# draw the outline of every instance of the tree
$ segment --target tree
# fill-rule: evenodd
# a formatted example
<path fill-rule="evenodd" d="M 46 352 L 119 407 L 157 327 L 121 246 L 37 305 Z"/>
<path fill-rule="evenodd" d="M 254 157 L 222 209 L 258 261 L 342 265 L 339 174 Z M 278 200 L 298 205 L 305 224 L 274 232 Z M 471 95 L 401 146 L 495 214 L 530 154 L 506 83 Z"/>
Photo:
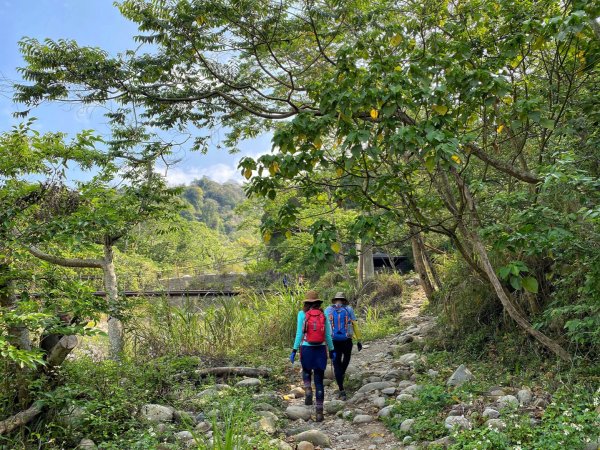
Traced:
<path fill-rule="evenodd" d="M 229 126 L 228 145 L 267 129 L 277 129 L 273 142 L 277 153 L 242 162 L 242 171 L 249 179 L 258 170 L 250 190 L 274 199 L 284 178 L 313 191 L 324 184 L 311 183 L 310 175 L 321 168 L 333 168 L 337 177 L 325 183 L 342 202 L 346 198 L 380 212 L 379 216 L 407 224 L 423 262 L 422 274 L 435 290 L 436 281 L 421 243 L 424 232 L 446 235 L 474 272 L 489 282 L 506 312 L 526 331 L 565 360 L 570 356 L 558 343 L 531 326 L 521 306 L 517 304 L 490 258 L 489 222 L 482 213 L 495 212 L 494 196 L 503 190 L 526 194 L 525 208 L 537 205 L 540 186 L 559 152 L 585 153 L 593 140 L 576 121 L 580 115 L 586 125 L 594 121 L 598 103 L 589 95 L 596 90 L 598 42 L 592 26 L 599 13 L 597 4 L 587 1 L 565 4 L 554 1 L 530 3 L 470 1 L 456 4 L 437 1 L 400 3 L 384 0 L 373 2 L 281 2 L 277 7 L 266 1 L 153 2 L 130 0 L 120 6 L 123 15 L 137 22 L 144 35 L 137 40 L 154 45 L 153 54 L 128 53 L 113 59 L 98 49 L 82 48 L 72 41 L 23 41 L 22 47 L 27 66 L 22 72 L 31 85 L 18 85 L 17 99 L 33 106 L 41 101 L 79 100 L 86 103 L 115 102 L 121 107 L 109 117 L 116 126 L 132 105 L 143 105 L 145 123 L 167 128 Z M 535 291 L 536 284 L 525 271 L 514 274 L 521 286 Z M 206 135 L 195 139 L 195 148 L 205 147 Z M 505 249 L 519 259 L 519 251 Z M 361 223 L 372 227 L 374 218 Z"/>

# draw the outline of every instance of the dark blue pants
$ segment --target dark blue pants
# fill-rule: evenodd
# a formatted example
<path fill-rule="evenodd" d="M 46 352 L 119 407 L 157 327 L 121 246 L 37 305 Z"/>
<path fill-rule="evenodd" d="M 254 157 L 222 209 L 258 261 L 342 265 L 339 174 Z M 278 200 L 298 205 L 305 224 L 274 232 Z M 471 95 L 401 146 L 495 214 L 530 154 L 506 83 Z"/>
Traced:
<path fill-rule="evenodd" d="M 333 362 L 334 374 L 340 391 L 344 391 L 344 380 L 346 371 L 350 362 L 353 344 L 352 339 L 348 339 L 344 340 L 335 340 L 333 341 L 336 354 L 336 358 Z"/>
<path fill-rule="evenodd" d="M 327 362 L 327 351 L 325 345 L 313 346 L 306 346 L 302 345 L 300 351 L 300 355 L 303 372 L 302 375 L 304 385 L 307 395 L 312 395 L 312 379 L 314 373 L 314 379 L 316 399 L 316 405 L 317 409 L 323 408 L 324 394 L 324 373 Z"/>

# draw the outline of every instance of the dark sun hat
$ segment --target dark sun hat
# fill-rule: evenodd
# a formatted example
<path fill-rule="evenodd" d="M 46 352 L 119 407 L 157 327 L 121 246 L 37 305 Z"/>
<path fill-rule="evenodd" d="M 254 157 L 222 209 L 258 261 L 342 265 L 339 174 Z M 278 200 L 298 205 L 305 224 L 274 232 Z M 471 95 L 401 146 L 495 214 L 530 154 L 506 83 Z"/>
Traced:
<path fill-rule="evenodd" d="M 322 303 L 322 300 L 318 298 L 318 294 L 317 291 L 313 290 L 309 290 L 306 294 L 304 301 L 304 303 Z"/>
<path fill-rule="evenodd" d="M 341 300 L 345 302 L 346 303 L 348 303 L 348 301 L 344 293 L 340 291 L 336 293 L 332 300 L 332 302 L 335 302 L 337 300 Z"/>

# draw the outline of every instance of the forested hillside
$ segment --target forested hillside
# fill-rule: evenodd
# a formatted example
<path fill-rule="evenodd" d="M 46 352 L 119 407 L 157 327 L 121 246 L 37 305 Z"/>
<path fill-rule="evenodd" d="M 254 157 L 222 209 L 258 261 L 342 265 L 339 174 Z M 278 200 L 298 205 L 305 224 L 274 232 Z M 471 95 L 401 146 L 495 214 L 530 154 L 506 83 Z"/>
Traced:
<path fill-rule="evenodd" d="M 331 449 L 597 450 L 600 446 L 600 28 L 600 5 L 593 1 L 409 1 L 123 0 L 114 7 L 137 27 L 136 48 L 116 54 L 69 40 L 21 38 L 21 79 L 10 86 L 21 123 L 0 134 L 0 449 Z M 238 156 L 243 184 L 200 178 L 185 186 L 171 186 L 157 168 L 176 163 L 181 148 L 201 158 L 215 146 Z M 109 132 L 45 130 L 32 116 L 45 104 L 101 108 Z M 266 136 L 272 140 L 270 152 L 243 151 L 249 142 Z M 166 292 L 173 285 L 209 290 L 201 296 Z M 231 279 L 225 290 L 205 280 Z M 403 273 L 392 265 L 404 260 Z"/>

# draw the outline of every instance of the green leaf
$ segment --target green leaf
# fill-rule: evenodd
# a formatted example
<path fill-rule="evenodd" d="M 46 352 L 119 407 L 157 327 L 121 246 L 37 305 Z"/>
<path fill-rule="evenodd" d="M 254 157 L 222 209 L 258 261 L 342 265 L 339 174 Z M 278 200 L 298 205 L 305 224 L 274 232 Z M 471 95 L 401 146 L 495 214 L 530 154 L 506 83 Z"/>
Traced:
<path fill-rule="evenodd" d="M 521 278 L 516 276 L 511 276 L 510 279 L 510 283 L 512 287 L 516 290 L 521 290 L 522 286 Z"/>
<path fill-rule="evenodd" d="M 522 279 L 522 285 L 525 290 L 531 293 L 537 293 L 538 291 L 538 282 L 535 277 L 530 276 L 528 276 Z"/>

